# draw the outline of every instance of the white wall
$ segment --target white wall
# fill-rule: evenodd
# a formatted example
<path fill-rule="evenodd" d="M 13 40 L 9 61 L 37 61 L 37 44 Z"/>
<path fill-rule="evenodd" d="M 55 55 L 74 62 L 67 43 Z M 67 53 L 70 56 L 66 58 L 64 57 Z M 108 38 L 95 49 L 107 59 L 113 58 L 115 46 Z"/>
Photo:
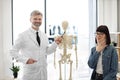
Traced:
<path fill-rule="evenodd" d="M 116 30 L 120 32 L 120 0 L 118 0 L 118 5 L 117 3 L 118 9 L 117 8 L 118 11 L 118 30 Z"/>
<path fill-rule="evenodd" d="M 117 21 L 117 0 L 98 0 L 98 25 L 104 24 L 108 26 L 110 30 L 110 32 L 116 32 L 117 30 L 118 25 L 116 24 L 118 24 Z"/>
<path fill-rule="evenodd" d="M 3 36 L 2 30 L 3 32 L 2 23 L 2 13 L 0 13 L 0 78 L 2 78 L 4 73 L 3 58 L 3 37 L 2 34 Z M 0 0 L 0 12 L 2 12 L 2 1 Z"/>
<path fill-rule="evenodd" d="M 6 80 L 8 79 L 4 79 L 8 77 L 9 78 L 12 74 L 12 73 L 9 68 L 12 66 L 11 63 L 11 57 L 9 55 L 9 49 L 11 48 L 12 44 L 12 38 L 11 34 L 12 36 L 11 27 L 11 0 L 0 0 L 0 80 Z"/>

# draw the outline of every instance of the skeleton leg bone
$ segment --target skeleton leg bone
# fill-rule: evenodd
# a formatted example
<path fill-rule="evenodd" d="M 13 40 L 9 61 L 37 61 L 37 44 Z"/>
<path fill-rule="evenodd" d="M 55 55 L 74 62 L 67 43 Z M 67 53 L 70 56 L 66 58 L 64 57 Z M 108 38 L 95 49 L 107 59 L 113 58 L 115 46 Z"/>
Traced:
<path fill-rule="evenodd" d="M 73 61 L 72 60 L 68 61 L 70 62 L 70 73 L 69 80 L 72 80 L 72 65 Z"/>
<path fill-rule="evenodd" d="M 61 65 L 62 61 L 60 59 L 59 63 L 59 67 L 60 75 L 59 80 L 62 80 L 62 76 L 61 69 Z"/>

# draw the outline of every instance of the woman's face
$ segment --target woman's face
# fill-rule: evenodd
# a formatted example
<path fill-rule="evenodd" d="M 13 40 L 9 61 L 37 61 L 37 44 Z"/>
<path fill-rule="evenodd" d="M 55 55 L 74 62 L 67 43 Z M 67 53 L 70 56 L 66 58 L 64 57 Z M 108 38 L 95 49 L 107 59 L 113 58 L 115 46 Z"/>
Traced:
<path fill-rule="evenodd" d="M 96 37 L 97 43 L 105 42 L 106 44 L 106 35 L 104 33 L 100 32 L 96 32 Z"/>

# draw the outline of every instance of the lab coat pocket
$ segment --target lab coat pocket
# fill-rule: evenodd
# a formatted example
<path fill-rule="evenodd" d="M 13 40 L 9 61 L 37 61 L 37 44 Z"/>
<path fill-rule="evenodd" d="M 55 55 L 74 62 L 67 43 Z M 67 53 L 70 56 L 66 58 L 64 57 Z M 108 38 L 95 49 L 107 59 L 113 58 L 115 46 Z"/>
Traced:
<path fill-rule="evenodd" d="M 32 64 L 27 64 L 26 63 L 25 68 L 33 69 L 36 68 L 37 64 L 37 62 L 36 62 Z"/>
<path fill-rule="evenodd" d="M 29 73 L 27 74 L 34 73 L 38 70 L 36 70 L 37 68 L 37 62 L 36 62 L 32 64 L 26 64 L 24 67 L 24 71 L 26 74 Z"/>

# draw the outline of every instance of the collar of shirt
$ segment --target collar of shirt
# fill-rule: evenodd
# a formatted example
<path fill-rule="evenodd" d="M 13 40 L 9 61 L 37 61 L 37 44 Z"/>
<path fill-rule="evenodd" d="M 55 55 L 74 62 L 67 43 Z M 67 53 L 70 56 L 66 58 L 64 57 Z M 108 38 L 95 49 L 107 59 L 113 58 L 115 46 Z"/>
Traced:
<path fill-rule="evenodd" d="M 35 33 L 38 32 L 40 33 L 40 30 L 37 31 L 35 30 L 31 27 L 30 29 L 33 33 L 37 34 Z"/>

